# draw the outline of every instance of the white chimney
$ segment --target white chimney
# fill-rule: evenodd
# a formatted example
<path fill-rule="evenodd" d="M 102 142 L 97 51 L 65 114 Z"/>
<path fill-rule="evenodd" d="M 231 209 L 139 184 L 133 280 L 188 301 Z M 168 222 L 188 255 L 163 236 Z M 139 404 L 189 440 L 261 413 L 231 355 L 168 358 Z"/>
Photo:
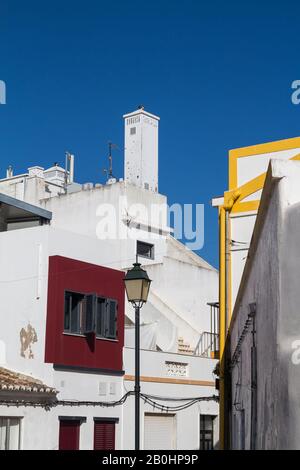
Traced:
<path fill-rule="evenodd" d="M 158 192 L 158 126 L 160 118 L 145 111 L 142 105 L 136 111 L 124 115 L 125 139 L 125 156 L 124 169 L 125 181 L 150 191 Z"/>
<path fill-rule="evenodd" d="M 12 178 L 13 176 L 13 167 L 10 165 L 9 165 L 6 171 L 6 178 Z"/>
<path fill-rule="evenodd" d="M 74 182 L 74 155 L 68 152 L 66 152 L 65 169 L 65 182 L 68 184 L 70 184 Z"/>
<path fill-rule="evenodd" d="M 71 154 L 69 156 L 69 183 L 73 183 L 74 181 L 74 156 L 75 155 Z"/>

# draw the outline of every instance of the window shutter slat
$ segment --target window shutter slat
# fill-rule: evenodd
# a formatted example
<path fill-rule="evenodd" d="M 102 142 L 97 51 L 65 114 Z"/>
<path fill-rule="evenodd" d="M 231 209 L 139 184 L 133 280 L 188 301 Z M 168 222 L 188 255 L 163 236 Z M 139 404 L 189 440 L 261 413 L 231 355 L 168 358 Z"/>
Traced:
<path fill-rule="evenodd" d="M 59 450 L 79 450 L 79 437 L 80 425 L 80 421 L 67 421 L 60 421 L 59 442 Z"/>
<path fill-rule="evenodd" d="M 106 329 L 107 333 L 106 333 L 108 338 L 114 339 L 116 338 L 117 328 L 117 301 L 112 299 L 108 299 L 107 302 L 107 311 L 106 315 L 107 321 L 107 327 Z"/>
<path fill-rule="evenodd" d="M 97 300 L 95 295 L 93 294 L 89 294 L 91 295 L 86 295 L 85 302 L 85 329 L 84 333 L 87 334 L 96 332 L 95 331 L 95 324 L 96 306 L 96 302 Z"/>
<path fill-rule="evenodd" d="M 99 421 L 100 422 L 95 422 L 94 427 L 94 450 L 115 450 L 115 423 L 111 422 Z"/>

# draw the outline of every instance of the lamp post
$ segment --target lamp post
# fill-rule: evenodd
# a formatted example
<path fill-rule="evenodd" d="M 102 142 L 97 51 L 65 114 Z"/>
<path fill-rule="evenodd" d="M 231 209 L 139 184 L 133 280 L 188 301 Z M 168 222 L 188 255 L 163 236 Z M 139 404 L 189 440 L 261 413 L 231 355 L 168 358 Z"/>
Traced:
<path fill-rule="evenodd" d="M 135 450 L 139 450 L 140 446 L 140 309 L 147 300 L 151 282 L 146 271 L 142 269 L 140 263 L 136 262 L 133 266 L 127 273 L 124 279 L 125 287 L 128 301 L 131 303 L 135 310 L 135 385 L 134 389 L 135 393 Z"/>

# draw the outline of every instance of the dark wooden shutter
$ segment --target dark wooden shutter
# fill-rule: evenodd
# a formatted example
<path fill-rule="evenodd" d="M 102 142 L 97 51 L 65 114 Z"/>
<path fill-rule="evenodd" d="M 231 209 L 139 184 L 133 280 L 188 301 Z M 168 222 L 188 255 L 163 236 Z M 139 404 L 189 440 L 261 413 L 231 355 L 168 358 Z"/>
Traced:
<path fill-rule="evenodd" d="M 59 450 L 79 450 L 79 443 L 80 425 L 80 421 L 74 420 L 60 420 L 59 441 Z"/>
<path fill-rule="evenodd" d="M 108 421 L 104 421 L 94 421 L 94 450 L 115 450 L 115 422 Z"/>
<path fill-rule="evenodd" d="M 106 315 L 106 300 L 103 298 L 99 298 L 98 296 L 97 301 L 96 324 L 96 332 L 97 336 L 101 337 L 105 337 L 105 333 Z"/>
<path fill-rule="evenodd" d="M 86 295 L 85 300 L 84 324 L 84 332 L 85 334 L 94 333 L 95 331 L 95 325 L 96 305 L 97 299 L 95 295 L 93 294 L 89 294 L 91 295 Z"/>
<path fill-rule="evenodd" d="M 117 336 L 117 301 L 112 299 L 108 299 L 106 305 L 106 337 L 111 339 L 115 339 Z"/>

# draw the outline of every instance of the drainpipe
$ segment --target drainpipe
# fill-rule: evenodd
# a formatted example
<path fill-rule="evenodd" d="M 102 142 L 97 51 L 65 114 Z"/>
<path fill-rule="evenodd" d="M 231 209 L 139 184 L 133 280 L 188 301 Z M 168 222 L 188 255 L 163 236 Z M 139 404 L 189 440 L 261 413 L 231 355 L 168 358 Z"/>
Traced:
<path fill-rule="evenodd" d="M 220 408 L 220 448 L 225 450 L 226 444 L 226 438 L 225 433 L 228 423 L 226 406 L 225 359 L 225 347 L 227 332 L 230 324 L 231 308 L 231 293 L 230 270 L 230 242 L 231 238 L 230 227 L 230 213 L 235 203 L 239 198 L 241 194 L 239 190 L 226 195 L 224 206 L 220 207 L 219 218 L 220 262 L 219 299 L 220 308 L 219 312 L 220 358 L 220 379 L 219 386 Z"/>
<path fill-rule="evenodd" d="M 225 284 L 226 288 L 225 297 L 225 327 L 226 335 L 228 330 L 229 324 L 229 318 L 230 314 L 229 310 L 230 288 L 229 274 L 230 252 L 230 235 L 229 216 L 229 212 L 230 211 L 226 210 L 225 217 Z"/>
<path fill-rule="evenodd" d="M 224 372 L 224 352 L 226 332 L 226 296 L 225 292 L 226 288 L 226 282 L 225 275 L 226 271 L 225 266 L 226 262 L 225 251 L 225 240 L 226 218 L 224 207 L 221 207 L 219 214 L 219 251 L 220 263 L 219 270 L 220 268 L 219 279 L 219 357 L 220 363 L 219 386 L 219 393 L 220 425 L 219 430 L 220 448 L 221 450 L 225 449 L 225 395 Z"/>

